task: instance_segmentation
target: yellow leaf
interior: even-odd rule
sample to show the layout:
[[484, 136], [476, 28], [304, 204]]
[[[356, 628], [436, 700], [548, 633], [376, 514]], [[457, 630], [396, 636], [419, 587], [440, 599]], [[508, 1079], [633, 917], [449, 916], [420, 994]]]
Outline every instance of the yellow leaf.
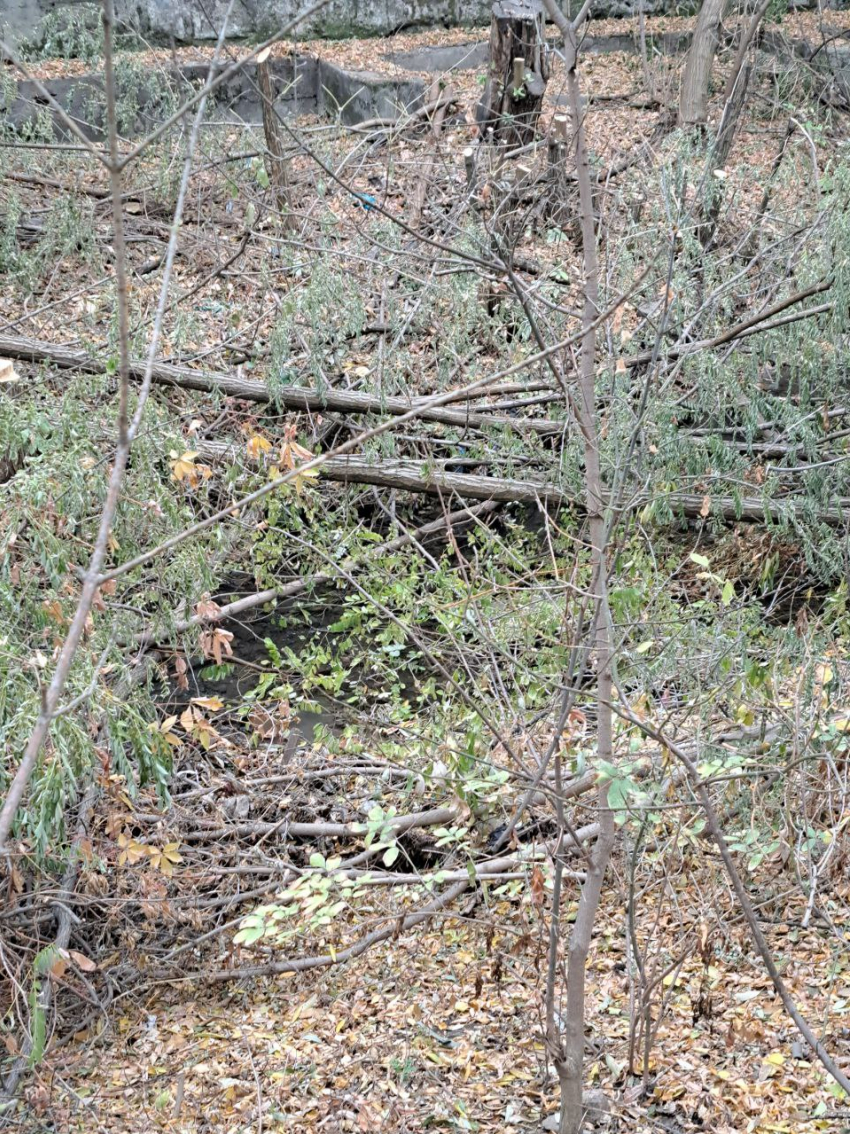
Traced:
[[303, 489], [310, 479], [316, 479], [319, 474], [318, 469], [309, 469], [302, 472], [298, 472], [293, 481], [297, 494], [301, 494]]
[[196, 704], [209, 711], [214, 712], [218, 711], [224, 708], [224, 703], [218, 697], [197, 697], [192, 699], [192, 704]]
[[785, 1057], [780, 1051], [773, 1051], [765, 1057], [764, 1062], [779, 1067], [784, 1065]]
[[133, 865], [147, 857], [152, 853], [150, 848], [145, 845], [138, 842], [126, 833], [122, 833], [118, 838], [118, 845], [122, 848], [118, 860], [119, 865], [129, 864]]
[[173, 877], [174, 871], [174, 866], [182, 861], [182, 856], [176, 851], [180, 843], [170, 843], [159, 849], [153, 849], [151, 855], [151, 866], [155, 869], [159, 870], [163, 875], [169, 878]]
[[203, 465], [198, 466], [194, 464], [199, 455], [196, 451], [187, 451], [179, 455], [172, 453], [172, 459], [170, 463], [172, 474], [172, 479], [178, 483], [185, 482], [194, 489], [199, 484], [201, 479], [208, 479], [211, 475], [211, 468]]
[[304, 447], [294, 441], [290, 440], [285, 443], [281, 450], [281, 463], [282, 467], [288, 470], [295, 469], [297, 461], [308, 460], [312, 460], [314, 455]]
[[263, 454], [270, 451], [272, 447], [271, 441], [259, 435], [254, 435], [248, 441], [246, 446], [248, 457], [253, 460], [260, 460]]

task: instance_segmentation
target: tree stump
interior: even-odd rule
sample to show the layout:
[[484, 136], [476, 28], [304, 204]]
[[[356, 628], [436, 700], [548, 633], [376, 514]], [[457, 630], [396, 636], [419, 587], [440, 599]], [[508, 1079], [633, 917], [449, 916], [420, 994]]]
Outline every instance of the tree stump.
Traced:
[[271, 48], [266, 48], [258, 56], [256, 62], [257, 81], [261, 99], [262, 117], [266, 146], [264, 157], [265, 168], [273, 191], [283, 227], [290, 228], [290, 210], [289, 173], [280, 127], [274, 107], [276, 92], [269, 59]]
[[679, 125], [687, 127], [704, 127], [707, 119], [708, 101], [711, 72], [719, 41], [719, 34], [726, 0], [703, 0], [694, 30], [692, 41], [686, 59], [681, 84], [679, 110]]
[[483, 133], [492, 126], [495, 141], [501, 145], [522, 146], [534, 141], [548, 75], [544, 30], [545, 24], [542, 0], [498, 0], [493, 6], [491, 25], [489, 71], [484, 94], [479, 109], [479, 126]]

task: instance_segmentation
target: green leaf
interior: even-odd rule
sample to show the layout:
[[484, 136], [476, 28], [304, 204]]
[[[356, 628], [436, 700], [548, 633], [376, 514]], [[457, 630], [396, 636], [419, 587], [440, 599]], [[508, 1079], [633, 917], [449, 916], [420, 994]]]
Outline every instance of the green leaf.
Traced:
[[309, 861], [310, 866], [317, 869], [324, 869], [326, 866], [326, 861], [324, 856], [320, 853], [316, 852], [316, 853], [311, 854]]
[[618, 768], [611, 763], [604, 761], [600, 761], [597, 766], [600, 782], [604, 783], [607, 780], [614, 781], [620, 777], [620, 772]]
[[46, 1013], [39, 1001], [41, 990], [41, 982], [34, 978], [30, 993], [30, 1005], [32, 1044], [28, 1062], [30, 1068], [36, 1066], [43, 1058], [46, 1040]]
[[40, 951], [33, 960], [33, 971], [35, 976], [43, 976], [49, 972], [60, 955], [58, 949], [54, 944], [50, 944]]
[[734, 586], [731, 580], [727, 580], [724, 585], [722, 590], [721, 599], [723, 605], [729, 605], [733, 600], [735, 596]]
[[251, 925], [237, 932], [234, 938], [234, 944], [241, 945], [241, 944], [250, 945], [262, 938], [265, 932], [265, 925]]
[[267, 636], [264, 640], [264, 645], [271, 661], [277, 667], [281, 667], [283, 663], [282, 657], [274, 641]]
[[328, 626], [328, 630], [335, 633], [344, 631], [360, 625], [362, 621], [360, 611], [345, 611], [340, 619]]
[[386, 850], [383, 856], [383, 862], [385, 866], [389, 867], [397, 860], [399, 853], [399, 849], [397, 845], [393, 845]]
[[690, 560], [706, 570], [710, 567], [710, 560], [706, 557], [693, 551], [689, 556]]

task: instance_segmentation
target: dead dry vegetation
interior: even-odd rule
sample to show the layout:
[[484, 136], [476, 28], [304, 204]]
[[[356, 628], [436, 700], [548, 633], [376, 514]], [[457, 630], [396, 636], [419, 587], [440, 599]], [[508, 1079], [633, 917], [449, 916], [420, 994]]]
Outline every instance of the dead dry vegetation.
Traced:
[[[88, 143], [50, 106], [22, 132], [0, 121], [0, 734], [4, 742], [0, 933], [5, 1091], [0, 1124], [24, 1131], [530, 1131], [835, 1132], [847, 1125], [850, 1023], [848, 840], [847, 323], [850, 309], [845, 14], [728, 13], [711, 51], [707, 106], [679, 105], [687, 56], [663, 53], [660, 36], [693, 29], [682, 19], [548, 25], [538, 63], [496, 74], [486, 66], [431, 75], [422, 104], [352, 127], [333, 117], [234, 122], [223, 102], [179, 85], [170, 51], [115, 51], [109, 0], [85, 57], [23, 61], [35, 80], [82, 72], [105, 75], [105, 138]], [[178, 54], [245, 65], [262, 91], [291, 42], [253, 49], [223, 43]], [[387, 41], [297, 44], [351, 68], [391, 71]], [[158, 82], [162, 124], [139, 136], [132, 74]], [[485, 35], [467, 30], [394, 37], [393, 52], [468, 43]], [[636, 50], [574, 57], [577, 39], [627, 33]]]

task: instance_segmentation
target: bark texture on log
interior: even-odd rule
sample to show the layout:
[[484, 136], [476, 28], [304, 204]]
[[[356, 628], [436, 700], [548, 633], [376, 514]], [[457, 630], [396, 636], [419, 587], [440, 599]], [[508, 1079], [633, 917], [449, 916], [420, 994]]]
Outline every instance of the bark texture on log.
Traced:
[[264, 155], [264, 162], [284, 228], [289, 228], [290, 199], [288, 167], [278, 119], [274, 106], [276, 95], [268, 56], [271, 49], [266, 49], [257, 59], [257, 78], [261, 98], [263, 126], [267, 151]]
[[542, 0], [499, 0], [493, 7], [491, 26], [489, 75], [480, 110], [483, 129], [492, 126], [495, 140], [504, 145], [525, 145], [534, 141], [548, 77], [548, 66], [545, 53], [544, 18]]
[[[350, 484], [366, 484], [424, 494], [503, 502], [568, 505], [584, 511], [583, 498], [564, 487], [542, 481], [513, 479], [449, 471], [429, 463], [389, 458], [381, 459], [358, 455], [345, 455], [338, 457], [328, 457], [319, 468], [319, 479]], [[754, 498], [710, 498], [706, 514], [706, 497], [682, 492], [670, 492], [662, 497], [637, 494], [628, 502], [627, 510], [634, 511], [647, 505], [651, 500], [662, 499], [676, 513], [693, 519], [705, 519], [706, 515], [719, 516], [730, 522], [780, 523], [788, 519], [812, 517], [808, 504], [790, 498], [779, 501], [765, 501]], [[203, 459], [212, 462], [224, 460], [230, 455], [242, 459], [243, 452], [223, 443], [201, 442], [197, 447]], [[850, 517], [850, 500], [836, 500], [836, 506], [819, 510], [816, 515], [824, 523], [842, 526]]]
[[719, 42], [719, 31], [726, 0], [704, 0], [698, 16], [691, 45], [686, 60], [680, 93], [679, 124], [683, 126], [705, 125], [707, 117], [708, 97], [712, 66]]
[[[298, 386], [282, 387], [272, 393], [264, 383], [167, 363], [154, 363], [152, 375], [153, 383], [225, 395], [261, 403], [274, 403], [286, 409], [298, 411], [332, 411], [344, 413], [371, 413], [400, 417], [416, 406], [416, 400], [390, 396], [382, 398], [358, 392], [330, 390], [321, 393]], [[422, 420], [452, 425], [462, 428], [506, 428], [521, 434], [550, 435], [566, 429], [566, 423], [550, 420], [528, 419], [439, 407], [422, 408], [420, 416]], [[0, 354], [13, 358], [93, 373], [103, 373], [104, 364], [83, 351], [21, 337], [0, 335]], [[130, 360], [130, 377], [141, 380], [146, 367], [142, 360]]]

